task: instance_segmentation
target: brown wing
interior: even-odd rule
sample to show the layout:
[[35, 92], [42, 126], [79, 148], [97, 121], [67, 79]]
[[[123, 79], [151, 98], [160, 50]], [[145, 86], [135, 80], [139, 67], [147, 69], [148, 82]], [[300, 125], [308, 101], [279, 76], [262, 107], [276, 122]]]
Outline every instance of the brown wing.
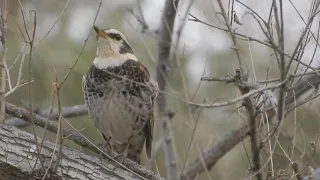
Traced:
[[[153, 81], [150, 77], [150, 74], [147, 68], [141, 63], [137, 61], [129, 60], [128, 60], [120, 67], [114, 67], [113, 69], [114, 73], [123, 77], [123, 76], [130, 77], [131, 80], [144, 84], [146, 86], [142, 86], [142, 87], [138, 84], [135, 85], [128, 81], [128, 85], [131, 89], [130, 93], [133, 95], [140, 96], [140, 91], [144, 91], [143, 95], [147, 95], [142, 99], [145, 99], [149, 105], [150, 102], [148, 109], [149, 110], [148, 115], [142, 117], [147, 119], [146, 120], [146, 124], [143, 128], [143, 130], [146, 134], [146, 141], [145, 139], [146, 147], [146, 153], [149, 159], [151, 156], [151, 152], [153, 136], [154, 122], [154, 100], [157, 95], [157, 83]], [[138, 92], [135, 88], [139, 89]]]
[[139, 67], [141, 71], [145, 72], [146, 76], [147, 74], [146, 82], [150, 89], [152, 93], [151, 92], [151, 97], [150, 99], [152, 103], [151, 105], [150, 118], [148, 119], [145, 127], [144, 130], [146, 133], [146, 153], [148, 158], [150, 159], [151, 157], [152, 148], [153, 136], [154, 124], [155, 120], [154, 113], [155, 108], [154, 107], [154, 99], [156, 98], [157, 94], [157, 83], [153, 82], [150, 77], [150, 75], [146, 67], [142, 64], [141, 63]]
[[152, 103], [152, 110], [150, 119], [148, 120], [146, 126], [145, 125], [146, 139], [146, 152], [147, 156], [150, 160], [151, 156], [152, 148], [153, 137], [154, 123], [154, 103]]

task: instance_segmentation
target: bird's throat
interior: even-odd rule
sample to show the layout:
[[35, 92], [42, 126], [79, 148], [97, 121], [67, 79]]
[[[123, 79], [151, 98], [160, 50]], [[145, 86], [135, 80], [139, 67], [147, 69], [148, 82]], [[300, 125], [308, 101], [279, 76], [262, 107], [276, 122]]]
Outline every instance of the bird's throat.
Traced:
[[136, 61], [138, 61], [137, 57], [133, 54], [129, 53], [125, 54], [120, 54], [112, 56], [98, 56], [94, 59], [93, 63], [97, 68], [102, 69], [106, 69], [110, 67], [120, 66], [121, 65], [126, 61], [130, 59]]

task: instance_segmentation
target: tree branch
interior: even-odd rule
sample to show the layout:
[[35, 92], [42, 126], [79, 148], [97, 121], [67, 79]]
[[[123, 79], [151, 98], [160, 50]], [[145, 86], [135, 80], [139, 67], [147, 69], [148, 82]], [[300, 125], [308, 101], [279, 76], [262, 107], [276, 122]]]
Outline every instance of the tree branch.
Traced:
[[222, 157], [232, 149], [248, 135], [248, 125], [246, 124], [244, 125], [238, 129], [231, 132], [231, 133], [227, 135], [213, 147], [201, 153], [201, 155], [194, 161], [187, 166], [184, 171], [181, 177], [181, 180], [186, 180], [193, 179], [199, 174], [200, 174], [206, 170], [210, 170], [218, 161], [221, 157]]
[[[1, 179], [39, 179], [43, 174], [43, 167], [38, 160], [37, 162], [38, 154], [35, 148], [35, 141], [33, 135], [21, 131], [14, 127], [2, 124], [0, 127], [0, 169]], [[125, 179], [130, 180], [140, 180], [141, 178], [126, 170], [127, 169], [120, 168], [113, 162], [109, 160], [102, 161], [97, 157], [87, 155], [79, 151], [65, 147], [62, 147], [62, 154], [63, 160], [59, 164], [57, 174], [48, 174], [47, 178], [62, 179], [68, 179], [72, 180], [74, 179], [103, 180], [112, 179], [117, 180], [121, 180]], [[53, 154], [55, 143], [44, 141], [42, 150], [40, 151], [40, 155], [44, 161], [43, 163], [46, 168], [51, 168], [50, 163], [49, 164], [52, 154], [54, 157], [54, 163], [56, 163], [56, 159], [57, 153]], [[34, 169], [30, 168], [34, 166]]]
[[[166, 88], [166, 81], [168, 77], [169, 73], [169, 59], [171, 47], [172, 37], [172, 33], [173, 31], [177, 8], [180, 0], [166, 0], [162, 16], [159, 35], [160, 35], [158, 46], [157, 64], [156, 75], [156, 79], [158, 83], [160, 92], [163, 92]], [[166, 105], [166, 98], [164, 93], [160, 93], [157, 99], [157, 107], [159, 119], [161, 124], [160, 127], [164, 136], [164, 140], [163, 146], [164, 150], [166, 167], [167, 171], [167, 180], [177, 180], [179, 179], [177, 163], [176, 158], [176, 149], [174, 141], [174, 137], [172, 131], [170, 119], [167, 112]]]
[[[183, 180], [187, 180], [186, 175], [190, 180], [207, 169], [210, 170], [217, 162], [217, 161], [232, 149], [247, 136], [248, 128], [247, 124], [243, 126], [233, 131], [228, 135], [227, 135], [213, 147], [201, 153], [201, 156], [191, 163], [186, 167], [181, 178]], [[293, 95], [295, 95], [297, 99], [311, 89], [313, 89], [320, 85], [320, 76], [317, 72], [308, 74], [300, 81], [294, 86], [294, 90], [295, 94], [291, 93], [286, 100], [286, 104], [288, 105], [292, 103], [294, 99]], [[7, 107], [6, 113], [15, 117], [10, 119], [7, 123], [12, 122], [11, 120], [19, 120], [24, 122], [29, 120], [23, 116], [29, 115], [29, 111], [25, 109], [17, 107], [7, 102]], [[69, 118], [86, 115], [87, 113], [87, 109], [85, 105], [77, 105], [73, 106], [62, 108], [62, 117]], [[44, 127], [45, 122], [46, 118], [43, 118], [48, 115], [49, 109], [45, 109], [43, 110], [39, 110], [34, 117], [35, 117], [37, 125]], [[56, 121], [49, 121], [49, 129], [51, 126], [51, 131], [55, 132], [56, 126]], [[53, 113], [49, 119], [58, 119], [58, 110], [54, 109]], [[77, 137], [82, 140], [75, 141], [83, 145], [86, 145], [86, 140], [81, 137]], [[75, 132], [70, 138], [74, 138], [78, 136]], [[86, 147], [89, 149], [96, 149], [93, 147]], [[26, 119], [24, 121], [18, 118]], [[74, 132], [69, 132], [67, 133], [71, 134]], [[14, 113], [16, 111], [19, 113]], [[67, 134], [64, 135], [67, 136]]]
[[[210, 170], [218, 161], [222, 157], [235, 147], [238, 143], [242, 142], [243, 139], [247, 137], [248, 133], [248, 125], [246, 124], [233, 131], [228, 135], [227, 135], [213, 147], [201, 153], [199, 157], [187, 166], [181, 177], [181, 180], [186, 180], [195, 178], [199, 174], [200, 174], [206, 170]], [[288, 95], [286, 101], [286, 107], [295, 101], [293, 96], [295, 95], [295, 100], [299, 98], [309, 90], [319, 86], [320, 82], [320, 75], [316, 73], [313, 73], [308, 75], [296, 84], [293, 89], [294, 95], [293, 93]], [[258, 116], [256, 124], [260, 123], [261, 118]], [[267, 107], [263, 109], [268, 109]]]
[[[84, 116], [88, 114], [88, 112], [87, 108], [85, 104], [78, 104], [80, 105], [75, 105], [67, 107], [62, 108], [61, 111], [61, 116], [64, 118], [73, 118], [81, 116]], [[57, 108], [52, 110], [54, 111], [51, 114], [50, 112], [50, 108], [47, 109], [36, 109], [35, 108], [34, 113], [39, 115], [43, 117], [50, 117], [47, 119], [54, 120], [58, 120], [59, 118], [59, 112]], [[7, 119], [5, 122], [6, 124], [11, 125], [16, 127], [20, 127], [24, 126], [28, 124], [27, 122], [18, 118], [12, 117], [14, 118]]]
[[[46, 125], [48, 130], [52, 132], [57, 133], [58, 129], [58, 124], [56, 121], [48, 120], [47, 122], [47, 119], [34, 113], [29, 113], [31, 112], [26, 109], [17, 107], [14, 105], [10, 103], [6, 103], [6, 113], [10, 115], [15, 117], [20, 118], [26, 121], [31, 122], [31, 118], [35, 118], [34, 119], [35, 126], [36, 125], [44, 128]], [[86, 138], [78, 132], [74, 132], [69, 130], [63, 129], [62, 130], [63, 135], [77, 144], [81, 146], [89, 149], [93, 151], [94, 152], [101, 154], [102, 152], [98, 149], [96, 145], [93, 144]], [[123, 163], [123, 164], [134, 172], [138, 174], [146, 179], [155, 180], [160, 180], [162, 179], [158, 176], [139, 165], [131, 161], [132, 160], [125, 159]], [[110, 153], [112, 158], [117, 156], [117, 155], [113, 153]]]

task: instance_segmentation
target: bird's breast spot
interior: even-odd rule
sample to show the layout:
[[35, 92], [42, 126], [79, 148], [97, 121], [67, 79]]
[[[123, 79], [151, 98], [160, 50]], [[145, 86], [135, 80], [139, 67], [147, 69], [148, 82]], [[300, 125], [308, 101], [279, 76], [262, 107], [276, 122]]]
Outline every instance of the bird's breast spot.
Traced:
[[122, 93], [125, 97], [127, 95], [127, 91], [122, 91]]

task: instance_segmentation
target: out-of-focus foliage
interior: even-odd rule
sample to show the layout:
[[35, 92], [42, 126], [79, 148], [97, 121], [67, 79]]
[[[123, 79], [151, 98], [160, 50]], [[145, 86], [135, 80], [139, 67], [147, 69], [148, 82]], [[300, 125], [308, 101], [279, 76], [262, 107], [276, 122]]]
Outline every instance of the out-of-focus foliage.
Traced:
[[[168, 82], [168, 93], [183, 99], [201, 103], [207, 100], [223, 101], [240, 95], [234, 86], [220, 82], [200, 82], [201, 76], [213, 76], [217, 77], [232, 73], [237, 66], [237, 62], [228, 34], [210, 27], [194, 22], [188, 21], [183, 31], [177, 59], [173, 59], [171, 63], [171, 78]], [[33, 51], [31, 62], [27, 58], [23, 71], [23, 81], [28, 80], [28, 66], [31, 65], [33, 83], [31, 83], [32, 93], [32, 104], [34, 108], [48, 108], [50, 105], [52, 86], [56, 78], [61, 81], [75, 60], [90, 30], [99, 2], [95, 0], [71, 0], [58, 22], [47, 36]], [[168, 96], [168, 107], [176, 113], [172, 122], [178, 154], [178, 159], [181, 166], [184, 162], [195, 123], [198, 121], [192, 144], [187, 159], [187, 164], [197, 157], [202, 150], [212, 146], [231, 130], [246, 122], [245, 114], [238, 115], [237, 105], [212, 109], [196, 109], [187, 105], [178, 99]], [[121, 30], [127, 37], [140, 60], [154, 73], [157, 37], [149, 33], [142, 34], [140, 25], [130, 13], [127, 8], [137, 9], [138, 3], [133, 0], [104, 0], [96, 24], [102, 28], [111, 27]], [[319, 118], [318, 101], [312, 103], [299, 108], [297, 112], [293, 112], [286, 118], [284, 129], [292, 136], [296, 122], [296, 143], [310, 155], [311, 150], [309, 143], [316, 140], [319, 132]], [[86, 72], [95, 57], [96, 47], [96, 39], [93, 31], [78, 63], [75, 67], [61, 90], [62, 105], [67, 106], [84, 103], [81, 86], [82, 75]], [[261, 80], [278, 77], [277, 65], [270, 49], [254, 42], [240, 41], [239, 46], [241, 54], [245, 60], [251, 74], [255, 73], [257, 80]], [[249, 160], [246, 151], [250, 150], [248, 142], [244, 142], [226, 155], [219, 162], [209, 173], [212, 179], [242, 179], [248, 174]], [[37, 14], [36, 44], [48, 31], [53, 25], [66, 5], [67, 0], [25, 0], [23, 4], [26, 19], [32, 20], [28, 10], [35, 10]], [[8, 58], [9, 64], [13, 63], [23, 44], [23, 37], [17, 26], [24, 29], [20, 6], [16, 1], [10, 0], [10, 12], [7, 38], [8, 46]], [[151, 32], [157, 29], [162, 11], [163, 1], [144, 0], [140, 2]], [[212, 24], [217, 21], [215, 2], [195, 1], [191, 13]], [[98, 143], [103, 141], [91, 122], [90, 118], [86, 116], [67, 120], [91, 140]], [[8, 98], [9, 101], [21, 106], [29, 105], [28, 90], [28, 85], [22, 87]], [[238, 27], [240, 31], [262, 39], [261, 32], [257, 30], [253, 20], [245, 16], [242, 20], [253, 26]], [[291, 25], [296, 24], [296, 32], [299, 33], [301, 22], [286, 21], [290, 27], [286, 29], [288, 34], [287, 43], [291, 44], [285, 47], [290, 50], [297, 38], [292, 34]], [[287, 168], [288, 161], [280, 149], [276, 148], [274, 163], [277, 168]], [[163, 155], [160, 149], [156, 162], [161, 175], [165, 175], [165, 169], [163, 161]], [[303, 162], [308, 161], [295, 151], [294, 160]], [[285, 139], [279, 139], [283, 146], [291, 149], [291, 144]], [[241, 7], [236, 5], [235, 9], [240, 17], [245, 13]], [[317, 151], [311, 164], [319, 164], [319, 156]], [[17, 65], [11, 71], [11, 78], [17, 77]], [[66, 145], [79, 148], [67, 140]], [[252, 7], [259, 6], [252, 1], [248, 2]], [[155, 137], [156, 143], [161, 142], [161, 137]], [[207, 175], [203, 174], [198, 179], [207, 179]], [[32, 126], [27, 126], [26, 130], [32, 132]], [[48, 133], [51, 140], [55, 138], [53, 134]], [[32, 27], [32, 22], [27, 24], [28, 28]], [[44, 131], [38, 127], [38, 133]], [[223, 23], [217, 24], [223, 28]], [[179, 67], [177, 61], [182, 61]], [[25, 46], [25, 53], [29, 47]], [[288, 9], [289, 14], [294, 12]], [[179, 15], [178, 20], [183, 19]], [[227, 1], [223, 2], [227, 5]]]

